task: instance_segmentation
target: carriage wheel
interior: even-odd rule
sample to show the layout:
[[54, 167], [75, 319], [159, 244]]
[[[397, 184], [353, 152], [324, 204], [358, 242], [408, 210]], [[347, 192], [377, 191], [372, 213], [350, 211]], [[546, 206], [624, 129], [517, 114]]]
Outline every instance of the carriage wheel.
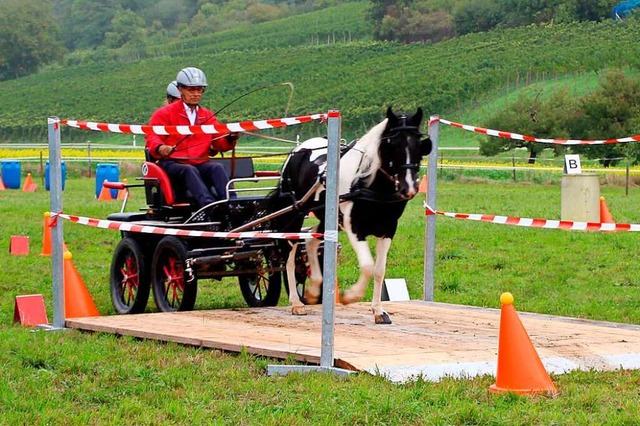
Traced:
[[197, 292], [197, 281], [195, 277], [189, 282], [189, 275], [186, 269], [187, 250], [185, 244], [176, 237], [170, 236], [162, 239], [156, 248], [153, 258], [151, 272], [151, 279], [153, 287], [155, 302], [159, 310], [163, 312], [186, 311], [192, 310], [195, 304]]
[[[310, 274], [310, 269], [308, 261], [307, 252], [298, 247], [296, 254], [295, 265], [295, 273], [296, 289], [298, 296], [303, 304], [307, 305], [308, 301], [305, 296], [305, 292]], [[319, 251], [319, 262], [322, 269], [323, 261], [323, 256], [321, 248]], [[320, 297], [319, 295], [318, 304], [322, 304], [322, 282], [321, 284]], [[285, 288], [289, 295], [289, 288], [286, 284]], [[285, 269], [285, 278], [287, 273]]]
[[273, 263], [268, 252], [261, 255], [257, 261], [251, 262], [243, 262], [238, 265], [238, 270], [248, 269], [257, 271], [254, 273], [238, 275], [240, 288], [243, 296], [247, 304], [252, 307], [276, 306], [279, 300], [281, 291], [281, 272], [273, 270]]
[[150, 290], [150, 284], [148, 276], [148, 269], [146, 265], [145, 257], [139, 245], [134, 239], [128, 237], [121, 240], [117, 246], [113, 256], [110, 274], [110, 290], [112, 303], [117, 313], [122, 314], [133, 314], [140, 313], [144, 311], [148, 301]]

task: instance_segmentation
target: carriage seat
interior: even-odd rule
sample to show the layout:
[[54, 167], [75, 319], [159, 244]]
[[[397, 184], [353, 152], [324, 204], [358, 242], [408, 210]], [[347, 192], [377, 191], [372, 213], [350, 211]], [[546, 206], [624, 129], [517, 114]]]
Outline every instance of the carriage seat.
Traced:
[[[147, 205], [156, 207], [165, 206], [176, 208], [188, 208], [191, 204], [190, 194], [183, 188], [176, 187], [171, 181], [165, 170], [153, 161], [145, 161], [142, 168], [142, 180], [146, 183], [145, 188], [147, 201]], [[269, 177], [280, 176], [278, 171], [255, 172], [253, 164], [253, 159], [250, 157], [228, 158], [223, 157], [210, 160], [220, 164], [224, 167], [231, 179], [262, 177]]]

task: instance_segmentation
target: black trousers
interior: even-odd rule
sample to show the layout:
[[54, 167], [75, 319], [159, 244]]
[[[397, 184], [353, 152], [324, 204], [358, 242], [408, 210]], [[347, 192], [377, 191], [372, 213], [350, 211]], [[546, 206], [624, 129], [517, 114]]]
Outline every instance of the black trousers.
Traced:
[[[199, 208], [218, 200], [223, 199], [227, 197], [226, 186], [229, 181], [229, 176], [222, 165], [212, 162], [206, 162], [201, 164], [193, 165], [180, 163], [170, 160], [162, 160], [158, 163], [167, 173], [172, 183], [182, 185], [190, 192], [195, 199]], [[216, 193], [215, 195], [208, 189], [213, 187]]]

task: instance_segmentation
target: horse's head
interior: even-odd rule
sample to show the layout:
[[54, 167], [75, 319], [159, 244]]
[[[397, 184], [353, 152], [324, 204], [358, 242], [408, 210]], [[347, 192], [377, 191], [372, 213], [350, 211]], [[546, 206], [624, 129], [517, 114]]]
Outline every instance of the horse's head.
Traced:
[[395, 182], [396, 188], [402, 197], [410, 200], [418, 193], [420, 164], [423, 156], [428, 155], [432, 148], [432, 143], [428, 136], [423, 139], [423, 135], [420, 131], [420, 127], [423, 116], [422, 108], [418, 108], [415, 114], [409, 115], [401, 113], [396, 115], [390, 106], [387, 111], [387, 125], [382, 135], [380, 149], [381, 170]]

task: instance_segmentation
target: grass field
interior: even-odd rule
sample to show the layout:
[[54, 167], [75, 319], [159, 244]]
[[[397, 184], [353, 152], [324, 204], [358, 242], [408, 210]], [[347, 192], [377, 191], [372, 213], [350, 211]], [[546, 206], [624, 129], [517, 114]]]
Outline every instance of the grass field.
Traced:
[[[435, 424], [447, 425], [468, 424], [512, 425], [517, 424], [639, 424], [638, 390], [640, 371], [578, 372], [552, 377], [561, 393], [557, 399], [490, 394], [486, 389], [495, 379], [489, 375], [471, 380], [446, 379], [438, 383], [419, 381], [398, 385], [364, 374], [343, 379], [324, 375], [293, 375], [282, 378], [266, 377], [265, 367], [278, 361], [169, 344], [74, 331], [37, 333], [12, 323], [15, 295], [42, 293], [52, 320], [51, 259], [40, 256], [44, 212], [49, 210], [49, 194], [40, 187], [35, 194], [12, 190], [0, 192], [0, 248], [3, 262], [0, 277], [0, 347], [0, 424]], [[502, 291], [513, 292], [517, 310], [629, 323], [640, 324], [640, 257], [637, 233], [572, 232], [503, 226], [438, 217], [437, 236], [435, 301], [497, 308]], [[439, 185], [437, 210], [560, 219], [560, 186], [469, 179], [442, 180]], [[108, 284], [110, 257], [119, 239], [118, 233], [64, 222], [64, 234], [74, 262], [102, 315], [112, 315]], [[406, 279], [412, 299], [423, 298], [424, 213], [421, 198], [409, 203], [390, 253], [387, 277]], [[66, 213], [101, 218], [120, 209], [119, 203], [94, 201], [93, 179], [73, 177], [67, 179], [62, 208]], [[235, 279], [202, 282], [195, 309], [240, 308], [245, 306]], [[617, 222], [640, 223], [640, 189], [633, 187], [627, 196], [622, 187], [605, 185], [600, 190]], [[347, 287], [359, 272], [345, 240], [338, 273], [341, 286]], [[29, 257], [9, 256], [10, 235], [28, 235], [32, 246]], [[131, 210], [143, 205], [142, 192], [134, 194]], [[156, 310], [151, 301], [149, 311]]]

